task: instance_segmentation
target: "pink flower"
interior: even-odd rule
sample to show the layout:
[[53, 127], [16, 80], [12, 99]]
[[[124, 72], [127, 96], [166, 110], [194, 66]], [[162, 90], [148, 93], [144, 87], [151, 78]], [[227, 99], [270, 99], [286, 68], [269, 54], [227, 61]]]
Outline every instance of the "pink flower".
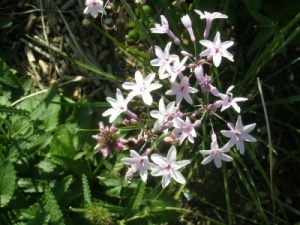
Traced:
[[212, 42], [208, 40], [201, 40], [200, 42], [203, 46], [207, 47], [207, 49], [201, 52], [200, 55], [201, 57], [206, 56], [207, 56], [208, 59], [211, 59], [212, 57], [214, 65], [217, 67], [220, 65], [222, 57], [224, 57], [230, 60], [230, 61], [234, 61], [233, 59], [233, 55], [227, 51], [227, 48], [231, 47], [234, 43], [233, 41], [226, 41], [222, 43], [221, 44], [220, 34], [221, 33], [217, 32], [215, 37], [214, 42]]
[[127, 97], [125, 100], [120, 90], [118, 88], [116, 94], [116, 99], [110, 98], [112, 97], [107, 97], [106, 99], [111, 105], [113, 107], [108, 109], [101, 115], [106, 116], [110, 116], [109, 121], [111, 123], [122, 113], [124, 113], [130, 117], [135, 119], [139, 118], [136, 115], [127, 109], [127, 105], [132, 98], [133, 97]]
[[95, 19], [98, 15], [98, 13], [102, 13], [106, 15], [106, 12], [103, 6], [103, 1], [101, 0], [86, 0], [86, 4], [85, 2], [86, 7], [83, 13], [86, 14], [90, 13]]
[[198, 92], [198, 90], [192, 87], [190, 87], [189, 80], [187, 77], [183, 77], [180, 83], [175, 82], [171, 82], [172, 88], [172, 89], [166, 92], [166, 95], [176, 95], [176, 104], [180, 103], [181, 102], [183, 98], [190, 104], [192, 105], [193, 103], [190, 93], [194, 93]]
[[206, 165], [207, 164], [213, 160], [216, 167], [219, 168], [222, 166], [222, 160], [229, 162], [233, 160], [233, 158], [225, 154], [225, 153], [229, 151], [229, 147], [230, 146], [226, 145], [222, 148], [219, 148], [217, 141], [217, 138], [215, 134], [212, 134], [211, 150], [201, 150], [200, 153], [207, 156], [201, 163], [202, 165]]
[[173, 120], [178, 117], [181, 117], [182, 115], [183, 114], [179, 111], [178, 107], [175, 106], [175, 101], [171, 102], [166, 106], [168, 107], [165, 106], [163, 98], [162, 97], [159, 101], [159, 110], [153, 110], [149, 113], [152, 117], [157, 119], [156, 123], [154, 125], [154, 130], [167, 130], [172, 127], [173, 127]]
[[121, 160], [124, 164], [132, 166], [131, 167], [131, 168], [127, 173], [125, 177], [125, 181], [127, 178], [131, 176], [132, 177], [135, 172], [139, 171], [140, 176], [143, 181], [146, 182], [148, 173], [148, 170], [152, 170], [150, 169], [154, 168], [154, 164], [149, 162], [148, 157], [147, 155], [140, 155], [134, 150], [130, 150], [130, 154], [131, 158], [122, 158]]
[[135, 79], [136, 83], [131, 82], [127, 82], [123, 83], [122, 87], [127, 90], [132, 90], [129, 94], [130, 97], [133, 97], [137, 95], [141, 95], [143, 100], [145, 104], [150, 105], [152, 104], [153, 100], [153, 99], [150, 93], [152, 91], [160, 88], [163, 85], [156, 83], [152, 83], [155, 77], [155, 73], [151, 73], [144, 79], [140, 71], [138, 69], [135, 73]]
[[199, 14], [201, 19], [206, 19], [206, 27], [204, 33], [204, 38], [206, 39], [209, 35], [210, 30], [212, 22], [214, 19], [219, 18], [223, 19], [224, 18], [229, 18], [224, 14], [222, 14], [218, 12], [211, 13], [204, 11], [204, 15], [201, 11], [198, 10], [195, 10], [196, 13]]
[[169, 28], [169, 25], [167, 19], [166, 20], [165, 16], [161, 15], [160, 18], [161, 16], [161, 24], [155, 23], [155, 27], [150, 29], [152, 33], [154, 33], [167, 34], [171, 39], [172, 37], [173, 41], [176, 45], [180, 45], [180, 41], [173, 33]]
[[158, 165], [157, 166], [153, 168], [152, 172], [151, 173], [152, 176], [162, 176], [162, 187], [164, 188], [170, 184], [172, 178], [179, 183], [184, 184], [186, 181], [182, 174], [178, 171], [181, 168], [186, 165], [190, 163], [190, 161], [188, 160], [176, 161], [177, 150], [176, 150], [175, 146], [172, 146], [169, 150], [166, 158], [156, 154], [151, 155], [151, 158], [154, 163]]
[[231, 106], [232, 107], [239, 113], [240, 113], [240, 108], [237, 104], [237, 102], [240, 102], [248, 100], [248, 99], [243, 97], [239, 97], [233, 98], [233, 94], [230, 92], [234, 87], [235, 86], [231, 86], [227, 89], [226, 94], [219, 93], [218, 95], [222, 100], [221, 99], [222, 106], [221, 111], [223, 111]]
[[174, 126], [175, 127], [172, 132], [172, 135], [176, 137], [177, 139], [179, 136], [179, 144], [181, 145], [186, 138], [192, 143], [194, 143], [194, 137], [198, 136], [197, 135], [196, 132], [194, 128], [197, 126], [200, 126], [201, 122], [201, 120], [197, 120], [194, 124], [192, 124], [189, 117], [188, 118], [187, 116], [185, 121], [180, 118], [177, 118], [173, 121], [175, 121]]
[[114, 126], [113, 125], [109, 127], [108, 126], [104, 126], [103, 122], [99, 122], [99, 134], [95, 135], [91, 135], [93, 136], [91, 137], [97, 141], [97, 146], [96, 144], [95, 149], [99, 149], [102, 154], [104, 158], [106, 158], [112, 150], [117, 151], [121, 150], [124, 148], [124, 144], [128, 142], [125, 139], [121, 138], [118, 129]]
[[243, 125], [242, 120], [240, 115], [239, 114], [235, 127], [231, 124], [229, 124], [229, 126], [230, 130], [221, 130], [220, 132], [225, 136], [229, 138], [230, 138], [228, 145], [231, 147], [235, 145], [236, 145], [237, 150], [239, 150], [241, 154], [244, 154], [245, 150], [244, 143], [243, 141], [251, 142], [255, 142], [257, 140], [256, 139], [252, 137], [249, 133], [254, 129], [256, 125], [255, 123], [244, 126]]
[[180, 62], [179, 57], [174, 61], [172, 66], [170, 67], [170, 71], [168, 71], [171, 77], [170, 78], [171, 82], [174, 82], [175, 81], [177, 77], [183, 78], [182, 70], [183, 72], [186, 68], [185, 64], [188, 58], [188, 56], [185, 56]]
[[155, 46], [155, 53], [158, 58], [151, 60], [150, 63], [153, 66], [158, 66], [159, 68], [158, 74], [160, 79], [164, 79], [170, 76], [169, 75], [169, 74], [165, 72], [171, 71], [171, 63], [175, 61], [178, 57], [179, 58], [177, 55], [173, 54], [170, 55], [169, 50], [170, 52], [171, 44], [173, 43], [169, 42], [166, 46], [164, 52], [159, 46]]
[[200, 65], [194, 69], [195, 76], [198, 81], [200, 85], [202, 93], [211, 92], [214, 96], [218, 96], [219, 92], [217, 88], [214, 86], [210, 84], [211, 79], [210, 76], [204, 75], [203, 67]]

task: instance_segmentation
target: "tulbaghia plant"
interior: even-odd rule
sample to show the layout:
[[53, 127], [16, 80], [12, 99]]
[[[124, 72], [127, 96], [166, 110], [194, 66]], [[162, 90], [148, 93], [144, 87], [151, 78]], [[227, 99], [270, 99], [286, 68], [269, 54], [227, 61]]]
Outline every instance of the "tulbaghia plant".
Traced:
[[[195, 38], [192, 22], [188, 14], [181, 17], [182, 26], [186, 29], [191, 41], [195, 47], [195, 53], [201, 45], [203, 51], [193, 54], [189, 53], [181, 43], [180, 39], [172, 31], [167, 19], [164, 15], [160, 15], [161, 23], [155, 23], [154, 27], [149, 30], [153, 33], [168, 36], [171, 40], [164, 46], [154, 46], [155, 57], [149, 62], [154, 68], [147, 75], [137, 70], [134, 77], [135, 82], [126, 82], [121, 85], [124, 90], [116, 89], [116, 99], [109, 97], [105, 98], [112, 106], [101, 115], [109, 117], [109, 123], [115, 123], [117, 118], [123, 118], [123, 124], [137, 124], [141, 127], [137, 137], [130, 139], [135, 147], [130, 150], [130, 157], [126, 157], [120, 160], [129, 167], [124, 180], [129, 181], [139, 174], [142, 181], [147, 182], [149, 174], [154, 177], [162, 177], [162, 188], [166, 187], [174, 180], [181, 184], [185, 184], [186, 180], [180, 170], [192, 162], [188, 159], [182, 159], [191, 153], [182, 153], [177, 160], [177, 150], [184, 144], [194, 144], [197, 139], [211, 144], [207, 151], [199, 149], [199, 153], [204, 156], [202, 162], [194, 162], [205, 165], [213, 161], [217, 168], [222, 167], [222, 161], [230, 162], [234, 159], [229, 155], [234, 146], [242, 155], [245, 151], [244, 141], [253, 143], [255, 139], [249, 134], [255, 127], [255, 123], [243, 127], [241, 115], [239, 115], [235, 126], [220, 115], [226, 110], [232, 110], [236, 113], [241, 114], [240, 104], [248, 99], [243, 97], [237, 97], [233, 90], [234, 85], [229, 86], [225, 94], [212, 83], [216, 75], [207, 72], [207, 68], [219, 67], [224, 60], [234, 62], [234, 56], [227, 50], [235, 44], [232, 40], [221, 42], [221, 32], [217, 31], [212, 41], [207, 39], [210, 33], [213, 20], [227, 18], [227, 16], [218, 12], [209, 13], [196, 10], [194, 11], [200, 15], [200, 19], [206, 19], [206, 26], [203, 38]], [[105, 149], [110, 146], [102, 139], [116, 128], [112, 127], [100, 132], [100, 135], [94, 137], [98, 142], [97, 146], [105, 157], [109, 154], [110, 150]], [[215, 130], [213, 117], [227, 123], [229, 130]], [[212, 135], [207, 137], [199, 133], [200, 127], [206, 124], [209, 120]], [[91, 4], [89, 0], [85, 12], [90, 12], [94, 17], [96, 4]], [[169, 150], [157, 148], [158, 137], [166, 143], [161, 146], [169, 146]], [[227, 141], [224, 146], [219, 146], [218, 141], [223, 135]], [[178, 49], [178, 45], [182, 49], [180, 55], [173, 53], [172, 48]], [[122, 141], [112, 138], [114, 144], [119, 143], [118, 146], [122, 146]], [[105, 9], [101, 9], [98, 13], [105, 13]], [[93, 1], [99, 3], [102, 1]]]

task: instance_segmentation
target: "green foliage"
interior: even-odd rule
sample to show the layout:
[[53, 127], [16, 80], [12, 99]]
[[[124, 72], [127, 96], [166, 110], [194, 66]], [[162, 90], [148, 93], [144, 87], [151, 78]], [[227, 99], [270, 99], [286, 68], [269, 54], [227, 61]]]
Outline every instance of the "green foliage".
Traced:
[[8, 204], [12, 197], [15, 190], [16, 173], [14, 167], [12, 163], [5, 163], [5, 164], [1, 162], [0, 165], [0, 207], [4, 207], [7, 203]]
[[[166, 40], [154, 35], [150, 35], [149, 28], [160, 20], [159, 15], [165, 14], [175, 34], [182, 39], [189, 39], [179, 26], [181, 16], [188, 12], [192, 17], [194, 30], [198, 37], [201, 37], [204, 26], [198, 15], [192, 15], [194, 9], [217, 11], [228, 14], [229, 22], [216, 22], [212, 29], [218, 30], [229, 38], [235, 38], [237, 45], [234, 50], [236, 66], [216, 71], [220, 85], [230, 83], [236, 84], [236, 91], [242, 96], [251, 96], [253, 102], [245, 107], [246, 113], [257, 120], [257, 126], [260, 131], [257, 144], [247, 148], [245, 156], [233, 153], [234, 163], [228, 168], [223, 168], [224, 184], [220, 184], [222, 180], [212, 182], [211, 174], [218, 174], [212, 167], [202, 168], [199, 164], [200, 158], [197, 153], [200, 147], [204, 150], [205, 142], [197, 143], [189, 149], [193, 157], [193, 167], [190, 171], [187, 184], [176, 191], [172, 185], [164, 190], [154, 186], [151, 179], [145, 184], [135, 177], [130, 184], [124, 181], [125, 168], [120, 160], [126, 153], [119, 152], [104, 159], [94, 147], [96, 143], [92, 140], [91, 135], [96, 133], [99, 120], [98, 113], [108, 104], [103, 102], [95, 103], [85, 99], [75, 103], [67, 93], [62, 96], [56, 82], [46, 90], [35, 92], [30, 77], [22, 77], [0, 57], [0, 223], [6, 225], [77, 224], [87, 225], [100, 224], [173, 224], [180, 219], [190, 217], [193, 222], [209, 221], [214, 224], [269, 224], [278, 223], [287, 224], [295, 222], [277, 189], [277, 183], [272, 199], [278, 212], [276, 218], [269, 216], [272, 206], [262, 199], [261, 192], [268, 192], [272, 186], [267, 160], [268, 154], [266, 150], [269, 145], [264, 134], [264, 115], [261, 109], [262, 105], [256, 96], [256, 78], [261, 77], [267, 91], [266, 104], [269, 110], [272, 130], [276, 135], [274, 142], [278, 139], [287, 139], [288, 145], [273, 144], [273, 152], [278, 161], [274, 171], [283, 171], [292, 165], [299, 165], [299, 140], [300, 120], [298, 107], [300, 91], [296, 81], [288, 83], [286, 74], [296, 74], [300, 58], [294, 51], [299, 46], [300, 18], [298, 1], [290, 0], [289, 4], [278, 2], [257, 0], [199, 1], [148, 1], [145, 5], [134, 4], [121, 0], [122, 5], [132, 20], [128, 23], [130, 40], [142, 42], [146, 46], [161, 43], [166, 45]], [[151, 71], [148, 54], [122, 43], [94, 23], [95, 28], [103, 35], [118, 49], [144, 69]], [[104, 79], [119, 85], [124, 79], [106, 72], [66, 55], [56, 52], [69, 61], [98, 74]], [[225, 198], [225, 204], [219, 205], [218, 195], [207, 197], [199, 192], [211, 182]], [[252, 216], [236, 209], [236, 194], [238, 190], [238, 204], [248, 204], [255, 209]], [[0, 30], [4, 31], [13, 25], [10, 19], [0, 18]], [[137, 130], [138, 126], [124, 127], [121, 131], [126, 134]], [[182, 189], [193, 197], [190, 203], [181, 197]], [[0, 36], [0, 44], [6, 43], [5, 31]], [[205, 125], [201, 137], [208, 136]], [[160, 136], [155, 144], [159, 145], [164, 136]], [[200, 205], [194, 212], [190, 208]], [[274, 91], [269, 91], [268, 86], [272, 86]], [[183, 203], [191, 207], [186, 209]], [[46, 46], [35, 41], [39, 46]], [[222, 78], [229, 74], [229, 78]]]
[[50, 223], [61, 225], [66, 224], [64, 223], [63, 214], [55, 198], [55, 197], [48, 186], [46, 186], [45, 188], [45, 192], [42, 201], [44, 205], [44, 208], [46, 212], [50, 217]]
[[82, 175], [83, 192], [84, 199], [87, 204], [90, 205], [92, 204], [91, 195], [91, 193], [89, 185], [88, 180], [85, 174]]

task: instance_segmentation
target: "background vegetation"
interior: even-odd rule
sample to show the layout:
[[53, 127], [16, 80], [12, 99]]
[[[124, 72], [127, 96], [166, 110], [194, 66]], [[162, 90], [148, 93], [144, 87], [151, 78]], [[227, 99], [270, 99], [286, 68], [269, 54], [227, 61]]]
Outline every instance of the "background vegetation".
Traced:
[[[298, 0], [279, 1], [265, 0], [154, 1], [150, 0], [139, 3], [124, 0], [110, 2], [107, 9], [108, 17], [94, 19], [83, 14], [84, 1], [4, 1], [0, 5], [0, 224], [28, 225], [55, 224], [254, 224], [296, 224], [300, 222], [299, 182], [300, 156], [299, 132], [300, 128], [299, 93], [300, 8]], [[197, 152], [209, 145], [210, 140], [205, 125], [201, 129], [202, 138], [192, 146], [183, 145], [181, 152], [186, 151], [192, 159], [192, 165], [184, 171], [187, 181], [186, 185], [173, 184], [163, 190], [158, 182], [151, 180], [146, 184], [135, 178], [130, 185], [124, 181], [126, 168], [119, 160], [127, 155], [127, 151], [118, 152], [105, 159], [93, 147], [97, 144], [90, 136], [98, 133], [98, 122], [106, 120], [100, 116], [109, 105], [104, 100], [125, 80], [132, 76], [137, 68], [150, 72], [148, 49], [154, 44], [163, 47], [167, 43], [166, 37], [152, 34], [148, 31], [163, 13], [168, 19], [172, 30], [189, 46], [187, 33], [181, 34], [180, 17], [188, 13], [193, 20], [193, 26], [197, 37], [201, 37], [205, 24], [193, 10], [217, 11], [228, 15], [229, 19], [215, 22], [213, 29], [222, 32], [222, 38], [235, 40], [234, 52], [235, 64], [223, 64], [215, 74], [219, 74], [218, 83], [219, 88], [234, 84], [236, 93], [250, 99], [242, 106], [244, 124], [256, 122], [258, 127], [253, 134], [258, 141], [252, 145], [247, 145], [244, 157], [233, 153], [234, 162], [218, 169], [211, 165], [205, 167], [200, 165], [202, 158]], [[125, 137], [136, 134], [138, 127], [123, 127], [120, 134]]]

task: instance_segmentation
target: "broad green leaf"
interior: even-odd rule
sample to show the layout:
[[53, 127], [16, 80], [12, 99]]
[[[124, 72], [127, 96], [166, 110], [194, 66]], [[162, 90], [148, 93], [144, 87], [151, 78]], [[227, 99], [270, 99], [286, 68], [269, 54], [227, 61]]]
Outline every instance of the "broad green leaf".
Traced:
[[41, 104], [34, 108], [33, 112], [31, 114], [31, 118], [34, 120], [38, 120], [43, 122], [43, 124], [42, 128], [44, 128], [46, 132], [52, 131], [57, 127], [58, 123], [58, 119], [60, 107], [60, 97], [58, 93], [58, 88], [57, 84], [53, 84], [46, 94], [46, 96], [42, 99]]
[[47, 173], [50, 173], [54, 171], [56, 167], [55, 164], [54, 164], [47, 158], [43, 159], [45, 160], [40, 161], [38, 165], [37, 166], [39, 169]]
[[59, 118], [60, 104], [60, 97], [58, 93], [58, 89], [57, 84], [53, 84], [49, 90], [33, 94], [30, 96], [26, 96], [26, 98], [18, 104], [18, 108], [22, 109], [26, 111], [31, 112], [30, 117], [35, 123], [37, 125], [42, 129], [43, 129], [47, 132], [53, 131], [57, 127]]
[[69, 158], [73, 158], [76, 154], [75, 148], [73, 142], [73, 138], [68, 129], [63, 125], [59, 125], [61, 126], [58, 126], [55, 132], [51, 141], [50, 148], [50, 153], [53, 155], [63, 156]]
[[2, 207], [9, 203], [10, 199], [11, 199], [15, 189], [16, 172], [12, 163], [8, 163], [4, 164], [0, 164], [0, 207]]

